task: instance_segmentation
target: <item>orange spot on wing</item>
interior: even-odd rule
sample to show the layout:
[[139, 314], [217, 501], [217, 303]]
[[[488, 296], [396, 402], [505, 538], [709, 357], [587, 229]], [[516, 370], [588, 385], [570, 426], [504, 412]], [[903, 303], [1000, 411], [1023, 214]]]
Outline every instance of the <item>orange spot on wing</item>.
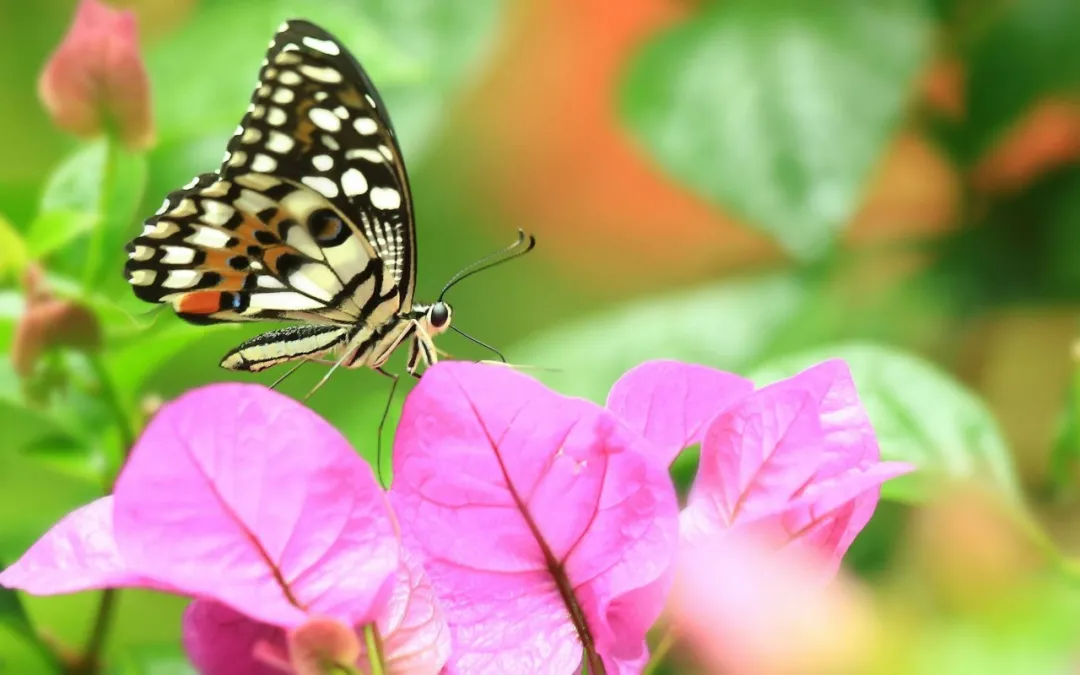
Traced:
[[211, 314], [219, 310], [222, 293], [217, 291], [201, 291], [187, 294], [181, 297], [177, 303], [176, 310], [181, 313], [192, 314]]

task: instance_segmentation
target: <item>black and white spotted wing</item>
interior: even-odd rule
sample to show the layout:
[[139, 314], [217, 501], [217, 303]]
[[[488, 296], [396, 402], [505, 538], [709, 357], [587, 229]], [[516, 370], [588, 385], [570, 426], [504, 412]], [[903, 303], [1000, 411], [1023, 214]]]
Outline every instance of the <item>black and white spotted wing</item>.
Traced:
[[405, 167], [388, 113], [371, 80], [353, 56], [330, 34], [307, 21], [293, 20], [285, 23], [271, 42], [251, 104], [229, 144], [219, 175], [226, 178], [251, 173], [265, 173], [311, 189], [323, 196], [365, 236], [387, 268], [387, 276], [397, 284], [402, 310], [410, 309], [415, 282], [415, 235], [411, 194]]
[[446, 327], [419, 323], [426, 308], [414, 307], [416, 252], [411, 193], [403, 160], [388, 114], [370, 79], [347, 49], [329, 33], [308, 22], [295, 20], [284, 23], [270, 44], [250, 106], [230, 142], [220, 168], [169, 194], [158, 213], [146, 221], [143, 232], [130, 243], [126, 274], [137, 295], [148, 302], [171, 302], [180, 317], [195, 323], [262, 320], [294, 320], [307, 325], [266, 334], [239, 347], [222, 362], [224, 367], [254, 370], [280, 362], [348, 346], [352, 365], [379, 365], [401, 342], [414, 337], [434, 358], [429, 337]]

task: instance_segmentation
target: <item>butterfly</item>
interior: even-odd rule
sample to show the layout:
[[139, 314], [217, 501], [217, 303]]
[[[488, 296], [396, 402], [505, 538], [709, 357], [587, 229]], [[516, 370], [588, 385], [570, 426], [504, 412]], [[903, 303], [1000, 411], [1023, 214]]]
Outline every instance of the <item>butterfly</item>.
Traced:
[[222, 368], [256, 372], [284, 362], [316, 360], [334, 365], [315, 389], [339, 366], [372, 368], [392, 377], [381, 368], [400, 345], [409, 344], [405, 370], [416, 378], [420, 365], [431, 366], [439, 359], [432, 339], [451, 327], [452, 307], [441, 298], [453, 283], [492, 263], [490, 259], [527, 252], [536, 241], [520, 232], [518, 242], [456, 274], [433, 304], [415, 304], [416, 250], [413, 202], [401, 151], [384, 103], [361, 65], [335, 37], [310, 22], [292, 19], [281, 26], [271, 42], [250, 105], [228, 144], [221, 167], [168, 194], [159, 210], [127, 246], [126, 277], [140, 300], [170, 304], [181, 319], [197, 324], [271, 320], [294, 322], [241, 343], [221, 360]]

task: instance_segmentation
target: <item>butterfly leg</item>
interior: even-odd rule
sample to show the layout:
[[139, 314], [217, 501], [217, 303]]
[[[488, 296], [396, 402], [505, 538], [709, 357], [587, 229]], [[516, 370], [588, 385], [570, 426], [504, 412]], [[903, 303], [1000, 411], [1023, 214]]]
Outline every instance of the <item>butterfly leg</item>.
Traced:
[[320, 388], [325, 384], [338, 367], [342, 365], [344, 361], [352, 355], [352, 350], [346, 349], [344, 354], [334, 364], [313, 388], [302, 399], [306, 401]]
[[287, 378], [295, 372], [303, 365], [307, 362], [307, 359], [301, 359], [299, 362], [278, 378], [270, 385], [269, 389], [275, 389]]
[[386, 487], [382, 475], [381, 446], [382, 432], [389, 412], [400, 375], [387, 372], [381, 367], [376, 367], [375, 371], [389, 378], [392, 380], [391, 389], [379, 424], [377, 428], [377, 452], [376, 463], [377, 473], [380, 484]]

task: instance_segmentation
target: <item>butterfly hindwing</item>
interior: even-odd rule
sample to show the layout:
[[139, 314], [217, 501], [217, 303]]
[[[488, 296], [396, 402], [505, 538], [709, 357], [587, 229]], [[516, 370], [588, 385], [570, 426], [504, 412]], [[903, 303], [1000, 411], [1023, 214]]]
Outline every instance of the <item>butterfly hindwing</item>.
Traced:
[[283, 25], [271, 43], [248, 110], [229, 143], [219, 174], [225, 177], [261, 172], [308, 188], [322, 196], [347, 217], [346, 222], [357, 236], [364, 237], [383, 263], [388, 281], [394, 281], [403, 310], [411, 306], [415, 277], [415, 238], [410, 188], [400, 150], [388, 114], [371, 81], [345, 47], [327, 32], [305, 21], [292, 20]]
[[128, 276], [138, 297], [149, 302], [170, 302], [182, 318], [197, 323], [277, 319], [349, 325], [368, 319], [380, 321], [398, 309], [395, 283], [386, 277], [384, 265], [365, 239], [352, 235], [343, 216], [321, 194], [263, 174], [240, 175], [231, 180], [204, 173], [182, 190], [170, 193], [160, 212], [146, 222], [143, 233], [129, 244]]

